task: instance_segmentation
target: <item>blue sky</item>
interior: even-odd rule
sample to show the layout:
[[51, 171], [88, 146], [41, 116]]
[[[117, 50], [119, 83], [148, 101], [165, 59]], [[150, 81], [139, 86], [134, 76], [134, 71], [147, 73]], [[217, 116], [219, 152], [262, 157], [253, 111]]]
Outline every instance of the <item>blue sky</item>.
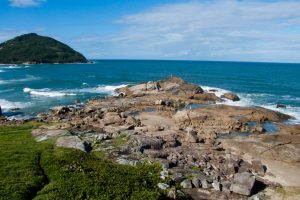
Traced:
[[102, 0], [0, 0], [0, 42], [4, 41], [20, 34], [32, 32], [53, 37], [66, 43], [84, 54], [89, 58], [120, 59], [169, 59], [204, 60], [251, 61], [286, 62], [300, 62], [300, 0], [194, 0], [190, 1], [178, 0]]

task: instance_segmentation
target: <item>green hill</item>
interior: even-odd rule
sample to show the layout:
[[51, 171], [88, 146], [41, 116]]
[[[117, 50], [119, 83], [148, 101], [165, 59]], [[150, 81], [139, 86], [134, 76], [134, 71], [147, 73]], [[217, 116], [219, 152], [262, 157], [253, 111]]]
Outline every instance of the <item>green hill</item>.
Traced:
[[0, 63], [7, 64], [13, 64], [30, 63], [34, 64], [47, 63], [86, 63], [87, 60], [81, 53], [77, 52], [68, 46], [52, 38], [48, 37], [40, 36], [34, 33], [30, 33], [23, 35], [19, 36], [7, 41], [0, 44]]

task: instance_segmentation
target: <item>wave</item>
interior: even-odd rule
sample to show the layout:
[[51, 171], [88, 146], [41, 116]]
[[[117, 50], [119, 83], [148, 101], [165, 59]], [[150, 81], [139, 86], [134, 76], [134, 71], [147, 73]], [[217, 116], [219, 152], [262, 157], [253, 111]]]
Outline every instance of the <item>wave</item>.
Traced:
[[101, 86], [89, 88], [84, 88], [72, 90], [70, 90], [74, 92], [85, 93], [89, 93], [102, 94], [106, 94], [113, 95], [115, 94], [115, 90], [119, 88], [125, 87], [128, 85], [122, 84], [121, 85], [111, 86], [113, 85]]
[[6, 72], [4, 70], [0, 70], [0, 73]]
[[16, 108], [20, 108], [20, 109], [28, 107], [30, 107], [32, 104], [28, 102], [15, 102], [9, 101], [5, 99], [0, 99], [0, 105], [1, 107], [4, 111]]
[[27, 77], [26, 75], [26, 78], [17, 79], [1, 80], [0, 79], [0, 84], [2, 85], [7, 84], [11, 84], [25, 82], [33, 81], [41, 79], [39, 77], [35, 77], [35, 76], [28, 75]]
[[71, 93], [67, 93], [56, 91], [51, 91], [51, 90], [47, 88], [43, 89], [37, 89], [25, 88], [24, 87], [23, 92], [28, 93], [34, 96], [39, 96], [52, 97], [56, 97], [71, 96], [75, 96], [76, 94]]
[[11, 66], [6, 66], [2, 67], [2, 65], [0, 68], [5, 69], [18, 69], [23, 67], [16, 65], [9, 65]]
[[88, 93], [95, 94], [103, 94], [114, 95], [115, 93], [114, 91], [119, 88], [127, 86], [122, 84], [123, 85], [111, 86], [112, 85], [105, 86], [101, 86], [89, 88], [70, 89], [60, 90], [52, 90], [48, 88], [40, 89], [23, 88], [23, 92], [28, 93], [34, 96], [41, 96], [52, 97], [56, 97], [73, 96], [80, 95]]
[[[223, 102], [219, 102], [216, 104], [223, 104], [233, 106], [247, 107], [256, 106], [262, 107], [268, 109], [286, 114], [293, 117], [295, 118], [290, 120], [286, 123], [293, 124], [300, 124], [300, 107], [290, 106], [285, 107], [287, 108], [277, 108], [277, 103], [268, 103], [268, 98], [277, 99], [275, 95], [263, 93], [246, 94], [244, 93], [238, 93], [236, 94], [240, 97], [240, 101], [233, 101], [226, 99], [222, 98]], [[207, 92], [211, 92], [217, 94], [215, 95], [221, 98], [224, 93], [231, 92], [231, 91], [219, 88], [206, 86], [200, 86]], [[279, 97], [279, 99], [294, 100], [299, 101], [300, 98], [297, 97], [293, 97], [289, 95], [287, 95]]]

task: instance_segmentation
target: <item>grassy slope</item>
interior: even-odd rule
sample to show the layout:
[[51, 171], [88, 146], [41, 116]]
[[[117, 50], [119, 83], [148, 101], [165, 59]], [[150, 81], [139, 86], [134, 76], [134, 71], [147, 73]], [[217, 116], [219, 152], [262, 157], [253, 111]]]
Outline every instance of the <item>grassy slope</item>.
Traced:
[[32, 125], [26, 125], [18, 127], [0, 127], [0, 199], [29, 199], [33, 198], [38, 199], [158, 199], [164, 197], [155, 186], [159, 182], [158, 168], [155, 166], [146, 166], [134, 167], [119, 165], [103, 158], [99, 158], [92, 154], [87, 154], [77, 150], [69, 149], [54, 148], [53, 142], [49, 141], [44, 143], [36, 143], [31, 136]]

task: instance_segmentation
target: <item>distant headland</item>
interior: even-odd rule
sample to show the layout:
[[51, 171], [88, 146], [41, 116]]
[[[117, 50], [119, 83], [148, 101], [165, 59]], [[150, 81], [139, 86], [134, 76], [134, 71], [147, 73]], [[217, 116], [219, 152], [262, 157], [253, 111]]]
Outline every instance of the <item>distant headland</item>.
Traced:
[[20, 64], [24, 63], [29, 64], [55, 63], [88, 63], [87, 59], [80, 53], [74, 50], [69, 46], [50, 37], [41, 36], [35, 33], [30, 33], [28, 34], [21, 35], [0, 44], [0, 63], [5, 64]]

